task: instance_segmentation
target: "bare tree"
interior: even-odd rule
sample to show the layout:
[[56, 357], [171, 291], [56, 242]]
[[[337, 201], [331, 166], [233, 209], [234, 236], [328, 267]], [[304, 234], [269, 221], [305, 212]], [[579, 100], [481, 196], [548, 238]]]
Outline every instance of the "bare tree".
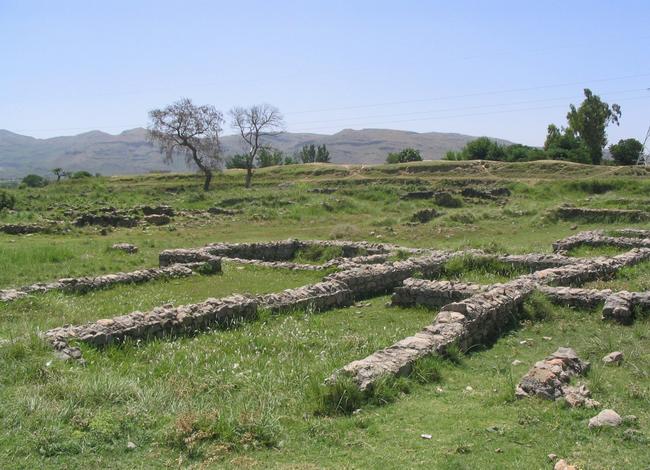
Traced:
[[205, 177], [203, 190], [208, 191], [213, 175], [213, 170], [218, 169], [221, 158], [219, 135], [222, 130], [221, 126], [224, 122], [223, 114], [210, 105], [196, 106], [190, 99], [184, 98], [162, 109], [155, 109], [149, 112], [150, 122], [148, 132], [150, 140], [159, 145], [167, 163], [172, 162], [175, 153], [184, 154], [188, 165], [196, 165]]
[[52, 173], [57, 177], [57, 181], [58, 183], [65, 174], [66, 174], [62, 168], [57, 168], [59, 167], [52, 169]]
[[245, 165], [247, 173], [246, 174], [245, 185], [248, 189], [251, 185], [254, 163], [259, 150], [265, 147], [263, 141], [264, 137], [269, 136], [277, 135], [283, 132], [284, 124], [283, 118], [279, 111], [276, 107], [266, 104], [250, 106], [250, 108], [238, 107], [233, 108], [230, 112], [232, 120], [232, 125], [239, 133], [243, 143], [247, 148]]

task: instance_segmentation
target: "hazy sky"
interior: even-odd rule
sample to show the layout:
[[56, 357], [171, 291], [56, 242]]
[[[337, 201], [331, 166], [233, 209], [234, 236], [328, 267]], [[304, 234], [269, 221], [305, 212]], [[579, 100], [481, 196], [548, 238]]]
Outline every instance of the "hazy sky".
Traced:
[[112, 133], [147, 124], [147, 111], [187, 96], [199, 104], [210, 103], [225, 112], [234, 105], [267, 102], [278, 106], [285, 115], [289, 131], [333, 133], [345, 128], [394, 128], [421, 132], [438, 131], [493, 136], [533, 145], [542, 145], [548, 123], [564, 124], [569, 103], [579, 103], [583, 87], [589, 87], [607, 101], [620, 103], [623, 113], [620, 128], [610, 128], [610, 141], [625, 137], [641, 138], [650, 124], [650, 30], [650, 1], [380, 1], [160, 1], [56, 1], [0, 0], [0, 128], [39, 137], [76, 134], [97, 128]]

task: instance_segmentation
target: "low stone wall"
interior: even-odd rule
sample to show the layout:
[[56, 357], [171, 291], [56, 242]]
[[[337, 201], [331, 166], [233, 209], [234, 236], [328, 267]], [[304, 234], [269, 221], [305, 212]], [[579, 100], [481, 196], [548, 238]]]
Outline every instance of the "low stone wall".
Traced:
[[650, 220], [650, 213], [638, 210], [620, 209], [583, 208], [568, 206], [561, 206], [554, 210], [556, 217], [565, 220], [575, 220], [577, 219], [590, 222], [600, 222], [610, 220], [623, 220], [631, 222], [640, 222]]
[[308, 285], [293, 289], [288, 289], [281, 292], [264, 295], [258, 297], [259, 304], [263, 308], [267, 308], [274, 312], [288, 311], [307, 308], [318, 311], [347, 306], [351, 305], [354, 301], [353, 292], [349, 290], [345, 284], [333, 281], [327, 281], [319, 283]]
[[481, 343], [498, 333], [510, 320], [512, 312], [518, 309], [528, 295], [534, 290], [535, 282], [526, 275], [501, 286], [473, 296], [460, 302], [447, 304], [437, 316], [435, 322], [414, 335], [404, 339], [361, 360], [352, 362], [333, 374], [327, 381], [334, 382], [341, 375], [351, 376], [361, 390], [365, 390], [381, 377], [387, 374], [399, 375], [408, 373], [415, 361], [429, 354], [444, 354], [449, 345], [458, 344], [461, 348]]
[[165, 215], [171, 217], [175, 216], [175, 212], [172, 207], [167, 205], [149, 206], [140, 206], [140, 209], [145, 216], [152, 215]]
[[385, 293], [400, 285], [403, 281], [416, 273], [420, 273], [427, 277], [433, 277], [439, 275], [445, 262], [460, 253], [440, 252], [433, 252], [428, 256], [418, 257], [386, 264], [360, 266], [326, 276], [324, 280], [340, 282], [346, 285], [354, 293], [355, 297], [363, 297]]
[[257, 300], [239, 294], [221, 299], [209, 299], [204, 302], [177, 307], [167, 306], [158, 307], [148, 312], [135, 312], [110, 319], [105, 319], [82, 325], [57, 328], [46, 332], [45, 337], [61, 355], [79, 360], [81, 354], [78, 348], [70, 345], [70, 341], [78, 341], [99, 347], [130, 338], [135, 339], [152, 337], [172, 333], [190, 333], [255, 318], [257, 314]]
[[485, 255], [488, 257], [492, 257], [496, 260], [533, 271], [537, 270], [564, 266], [575, 263], [575, 258], [568, 257], [560, 254], [543, 254], [532, 253], [534, 254], [512, 255]]
[[650, 238], [628, 237], [618, 237], [606, 236], [603, 232], [599, 231], [587, 231], [579, 233], [553, 243], [553, 252], [560, 254], [564, 254], [574, 248], [581, 246], [611, 246], [625, 249], [634, 248], [650, 248]]
[[650, 230], [639, 229], [631, 228], [627, 228], [625, 229], [621, 229], [613, 231], [613, 236], [619, 237], [640, 238], [650, 239]]
[[83, 214], [76, 218], [74, 222], [76, 226], [81, 227], [88, 225], [97, 225], [107, 227], [109, 226], [114, 227], [127, 227], [125, 228], [135, 227], [138, 223], [139, 219], [137, 217], [118, 212], [104, 212], [102, 213], [89, 213]]
[[[325, 269], [333, 266], [357, 264], [383, 263], [391, 253], [401, 251], [411, 255], [428, 253], [430, 250], [406, 248], [395, 245], [363, 242], [333, 241], [308, 240], [304, 241], [292, 240], [275, 242], [263, 243], [225, 243], [211, 244], [201, 248], [166, 250], [160, 253], [159, 260], [161, 266], [177, 263], [189, 262], [203, 260], [213, 257], [222, 257], [237, 261], [250, 260], [247, 264], [254, 264], [263, 265], [262, 262], [271, 263], [267, 267], [286, 267], [292, 269]], [[320, 265], [308, 265], [290, 262], [300, 250], [313, 246], [341, 248], [342, 257], [334, 259]], [[287, 262], [284, 266], [276, 263]], [[312, 268], [307, 266], [320, 266]]]
[[425, 306], [431, 308], [439, 308], [451, 302], [455, 302], [459, 301], [483, 291], [488, 290], [490, 286], [483, 286], [478, 284], [474, 284], [441, 280], [437, 281], [409, 278], [404, 281], [402, 286], [395, 288], [394, 292], [391, 298], [391, 304], [394, 306], [409, 307], [416, 306]]
[[28, 234], [48, 232], [50, 229], [44, 226], [33, 224], [4, 224], [0, 226], [0, 232], [12, 235], [23, 235]]
[[[386, 373], [396, 375], [410, 372], [413, 362], [428, 354], [443, 354], [450, 345], [455, 344], [464, 349], [476, 344], [483, 344], [498, 335], [507, 325], [529, 295], [541, 286], [552, 282], [559, 283], [584, 282], [610, 275], [622, 267], [640, 262], [650, 257], [650, 249], [635, 249], [621, 255], [588, 259], [576, 259], [574, 264], [542, 270], [518, 278], [503, 284], [489, 286], [487, 290], [478, 292], [465, 299], [444, 305], [434, 323], [412, 336], [404, 339], [361, 360], [352, 362], [333, 374], [328, 380], [333, 383], [340, 374], [351, 376], [362, 391], [367, 388]], [[407, 286], [398, 294], [408, 302], [417, 301], [418, 295], [427, 297], [423, 289], [437, 285], [436, 293], [423, 301], [435, 304], [439, 302], [436, 295], [445, 291], [441, 283], [410, 281], [409, 283], [414, 288], [412, 293], [407, 293]], [[471, 291], [474, 287], [466, 283], [462, 288]], [[455, 296], [453, 289], [449, 288], [445, 292]], [[464, 295], [460, 288], [457, 295]]]
[[32, 294], [43, 293], [54, 290], [76, 293], [82, 293], [107, 288], [115, 285], [141, 283], [164, 278], [177, 278], [190, 276], [197, 270], [206, 273], [215, 273], [221, 271], [220, 259], [216, 258], [208, 262], [177, 264], [162, 268], [153, 268], [123, 273], [122, 272], [92, 277], [65, 278], [49, 283], [38, 283], [13, 289], [0, 290], [0, 302], [9, 302]]

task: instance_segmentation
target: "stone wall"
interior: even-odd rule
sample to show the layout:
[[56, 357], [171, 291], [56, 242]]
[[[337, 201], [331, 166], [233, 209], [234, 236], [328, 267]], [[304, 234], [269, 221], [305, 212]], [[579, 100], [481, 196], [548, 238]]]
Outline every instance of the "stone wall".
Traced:
[[610, 220], [623, 220], [631, 222], [640, 222], [650, 220], [650, 213], [638, 210], [620, 209], [583, 208], [568, 206], [561, 206], [554, 210], [557, 217], [564, 220], [575, 220], [577, 219], [590, 222], [598, 222]]
[[[422, 357], [431, 354], [443, 354], [450, 345], [454, 344], [464, 349], [477, 344], [483, 344], [500, 334], [529, 295], [541, 286], [551, 283], [580, 283], [611, 275], [623, 266], [634, 264], [650, 258], [650, 249], [636, 249], [614, 257], [601, 257], [590, 259], [576, 259], [573, 264], [537, 271], [502, 284], [480, 288], [470, 284], [463, 284], [456, 290], [441, 282], [411, 280], [396, 293], [398, 301], [409, 303], [420, 301], [434, 305], [440, 304], [440, 295], [461, 296], [479, 290], [469, 297], [444, 305], [433, 323], [414, 335], [404, 339], [361, 360], [352, 362], [333, 374], [328, 380], [333, 383], [341, 375], [351, 376], [362, 390], [372, 386], [375, 381], [386, 374], [398, 375], [410, 372], [413, 363]], [[429, 288], [433, 289], [430, 296], [426, 293]]]
[[312, 309], [318, 311], [347, 306], [351, 305], [354, 300], [352, 291], [343, 283], [332, 281], [326, 281], [320, 283], [308, 285], [293, 289], [288, 289], [279, 293], [275, 293], [259, 296], [258, 300], [261, 307], [270, 309], [273, 312], [289, 311], [299, 309]]
[[161, 268], [152, 268], [123, 273], [122, 272], [92, 277], [64, 278], [48, 283], [38, 283], [13, 289], [0, 290], [0, 302], [8, 302], [37, 293], [43, 293], [54, 290], [58, 290], [66, 292], [80, 293], [107, 288], [119, 284], [143, 283], [158, 279], [188, 277], [198, 270], [204, 273], [214, 273], [222, 271], [219, 258], [214, 258], [207, 262], [177, 264]]
[[[642, 238], [634, 236], [626, 237], [617, 237], [607, 236], [600, 230], [594, 231], [585, 231], [558, 241], [553, 244], [553, 252], [560, 254], [565, 254], [572, 249], [581, 246], [590, 246], [594, 247], [603, 246], [611, 246], [625, 249], [634, 248], [650, 248], [650, 238]], [[639, 231], [635, 234], [643, 233], [646, 231]]]
[[81, 358], [80, 350], [69, 343], [73, 341], [78, 341], [98, 347], [131, 338], [135, 339], [153, 337], [171, 333], [191, 333], [255, 318], [257, 314], [257, 300], [239, 294], [221, 299], [209, 299], [200, 303], [176, 307], [168, 306], [158, 307], [148, 312], [135, 312], [110, 319], [104, 319], [78, 326], [67, 326], [50, 330], [45, 334], [46, 338], [61, 355], [76, 359]]

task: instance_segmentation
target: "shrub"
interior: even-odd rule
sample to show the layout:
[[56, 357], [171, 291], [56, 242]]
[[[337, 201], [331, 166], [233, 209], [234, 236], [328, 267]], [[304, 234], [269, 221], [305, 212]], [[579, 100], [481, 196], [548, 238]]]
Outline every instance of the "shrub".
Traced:
[[93, 176], [90, 172], [86, 171], [79, 171], [72, 173], [70, 176], [71, 179], [78, 179], [89, 178]]
[[33, 188], [43, 187], [47, 185], [48, 181], [43, 177], [39, 175], [33, 174], [29, 174], [22, 179], [22, 184], [28, 187]]
[[419, 151], [415, 149], [411, 148], [406, 148], [401, 151], [394, 153], [389, 153], [387, 159], [387, 163], [403, 163], [417, 161], [423, 161]]
[[4, 209], [13, 209], [15, 205], [15, 197], [11, 194], [5, 191], [0, 191], [0, 212]]
[[624, 140], [622, 139], [616, 144], [612, 144], [609, 148], [612, 157], [618, 165], [635, 165], [643, 149], [643, 144], [634, 138]]

